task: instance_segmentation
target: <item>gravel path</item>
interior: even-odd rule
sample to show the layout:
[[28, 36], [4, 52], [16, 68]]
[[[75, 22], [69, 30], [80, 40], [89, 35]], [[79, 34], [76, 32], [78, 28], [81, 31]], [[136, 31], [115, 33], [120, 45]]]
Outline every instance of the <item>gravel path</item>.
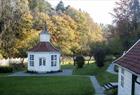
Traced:
[[104, 92], [103, 88], [101, 87], [97, 80], [95, 76], [90, 76], [90, 79], [92, 83], [93, 88], [94, 86], [95, 92], [96, 94], [94, 95], [105, 95]]
[[7, 76], [68, 76], [72, 75], [72, 69], [64, 69], [63, 72], [54, 73], [50, 73], [44, 74], [46, 73], [42, 74], [44, 73], [40, 74], [42, 73], [39, 74], [35, 74], [27, 73], [24, 71], [16, 72], [9, 75]]

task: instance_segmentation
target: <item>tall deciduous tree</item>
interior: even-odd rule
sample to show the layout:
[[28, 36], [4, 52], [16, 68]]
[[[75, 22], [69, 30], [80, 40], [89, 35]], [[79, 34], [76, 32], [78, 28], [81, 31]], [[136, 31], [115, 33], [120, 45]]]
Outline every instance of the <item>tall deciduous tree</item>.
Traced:
[[115, 21], [117, 27], [116, 30], [118, 33], [121, 39], [122, 39], [123, 45], [124, 48], [127, 49], [139, 38], [138, 35], [138, 29], [140, 21], [139, 17], [140, 15], [140, 7], [139, 0], [121, 0], [117, 2], [116, 3], [117, 7], [115, 9], [114, 7], [114, 12], [113, 16], [115, 17], [114, 21]]

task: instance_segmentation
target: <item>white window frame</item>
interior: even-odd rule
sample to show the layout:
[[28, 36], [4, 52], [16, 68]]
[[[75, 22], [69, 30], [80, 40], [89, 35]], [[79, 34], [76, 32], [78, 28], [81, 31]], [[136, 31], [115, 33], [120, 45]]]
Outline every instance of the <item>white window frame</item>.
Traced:
[[125, 71], [124, 68], [121, 68], [121, 74], [124, 74]]
[[40, 58], [39, 59], [39, 66], [46, 66], [46, 58], [42, 57]]
[[30, 61], [30, 66], [34, 66], [34, 55], [30, 55], [29, 58], [30, 56], [30, 60], [29, 63]]
[[56, 66], [57, 64], [57, 55], [51, 55], [51, 66]]

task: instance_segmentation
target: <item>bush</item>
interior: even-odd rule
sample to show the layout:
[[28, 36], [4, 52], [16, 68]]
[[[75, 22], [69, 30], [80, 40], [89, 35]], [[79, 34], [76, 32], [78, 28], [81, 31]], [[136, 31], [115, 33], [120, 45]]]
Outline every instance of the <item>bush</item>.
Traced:
[[83, 56], [81, 55], [77, 56], [76, 55], [75, 63], [77, 67], [78, 68], [82, 68], [85, 63], [85, 60]]
[[25, 64], [20, 64], [22, 63], [19, 64], [14, 63], [10, 64], [10, 68], [11, 66], [15, 71], [19, 70], [23, 70], [25, 68]]
[[104, 65], [105, 56], [105, 52], [103, 48], [99, 47], [98, 47], [94, 49], [94, 55], [93, 53], [96, 63], [96, 65], [99, 67], [103, 67]]
[[0, 67], [0, 73], [8, 73], [13, 72], [13, 68], [11, 67]]

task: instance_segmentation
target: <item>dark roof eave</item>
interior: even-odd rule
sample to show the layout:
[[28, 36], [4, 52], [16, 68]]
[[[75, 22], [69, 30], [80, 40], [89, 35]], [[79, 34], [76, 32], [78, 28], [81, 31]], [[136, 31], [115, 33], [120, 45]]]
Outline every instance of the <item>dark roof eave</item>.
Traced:
[[113, 63], [120, 67], [124, 68], [125, 69], [131, 73], [140, 77], [140, 73], [136, 73], [136, 72], [129, 69], [117, 63]]

